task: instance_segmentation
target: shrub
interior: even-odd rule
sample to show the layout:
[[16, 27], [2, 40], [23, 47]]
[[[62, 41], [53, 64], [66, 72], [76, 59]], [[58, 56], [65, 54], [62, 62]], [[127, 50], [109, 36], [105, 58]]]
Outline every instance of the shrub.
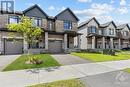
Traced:
[[29, 62], [32, 64], [39, 64], [43, 63], [43, 60], [42, 62], [38, 56], [30, 56], [29, 58]]
[[101, 52], [99, 50], [93, 49], [88, 49], [86, 50], [81, 50], [77, 52], [80, 53], [96, 53], [100, 54]]
[[115, 51], [111, 49], [104, 49], [103, 52], [104, 55], [108, 55], [115, 56]]

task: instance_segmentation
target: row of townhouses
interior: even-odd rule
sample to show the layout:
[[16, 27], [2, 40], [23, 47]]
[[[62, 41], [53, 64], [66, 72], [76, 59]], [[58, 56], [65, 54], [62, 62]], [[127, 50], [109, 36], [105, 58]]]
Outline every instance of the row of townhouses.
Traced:
[[129, 46], [130, 40], [129, 41], [130, 35], [130, 29], [127, 23], [119, 26], [116, 26], [114, 22], [110, 22], [103, 24], [99, 24], [95, 17], [78, 25], [79, 20], [73, 12], [68, 8], [64, 10], [55, 16], [56, 17], [48, 16], [38, 5], [34, 5], [29, 8], [24, 10], [25, 11], [17, 12], [19, 11], [4, 13], [0, 13], [0, 53], [3, 54], [17, 54], [27, 52], [29, 48], [29, 44], [24, 40], [23, 36], [19, 33], [11, 31], [7, 28], [7, 24], [14, 23], [19, 23], [20, 21], [20, 16], [24, 15], [25, 16], [32, 18], [33, 16], [35, 25], [41, 27], [44, 31], [41, 36], [41, 38], [39, 38], [37, 43], [33, 44], [33, 49], [29, 50], [34, 53], [47, 52], [56, 53], [63, 52], [67, 52], [73, 50], [75, 49], [73, 48], [84, 49], [110, 49], [108, 48], [115, 49], [119, 49], [124, 48]]
[[80, 25], [79, 23], [78, 29], [78, 33], [82, 33], [84, 35], [81, 35], [81, 49], [120, 49], [129, 47], [130, 43], [130, 28], [128, 24], [124, 24], [117, 26], [116, 25], [113, 21], [103, 24], [99, 24], [99, 23], [96, 19], [95, 17], [87, 21], [83, 22]]
[[[80, 33], [77, 33], [77, 28], [79, 19], [78, 19], [72, 11], [68, 8], [58, 14], [54, 17], [48, 16], [38, 5], [34, 5], [29, 8], [24, 10], [25, 11], [19, 12], [15, 11], [15, 13], [13, 12], [3, 13], [5, 14], [0, 13], [0, 53], [3, 54], [16, 54], [25, 52], [29, 49], [29, 45], [24, 39], [22, 35], [16, 32], [9, 31], [9, 30], [6, 25], [12, 23], [19, 23], [20, 16], [24, 15], [29, 17], [32, 18], [33, 16], [35, 24], [36, 25], [40, 27], [45, 31], [42, 34], [42, 36], [36, 44], [32, 44], [34, 49], [29, 50], [35, 53], [36, 52], [51, 52], [53, 53], [66, 52], [70, 49], [73, 49], [74, 47], [74, 37], [80, 37]], [[80, 41], [80, 38], [79, 39], [78, 41]]]

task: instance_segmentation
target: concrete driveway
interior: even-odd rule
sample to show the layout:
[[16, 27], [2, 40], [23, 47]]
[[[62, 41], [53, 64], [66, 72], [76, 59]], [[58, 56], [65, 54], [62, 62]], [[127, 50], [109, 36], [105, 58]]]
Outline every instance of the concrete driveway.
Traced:
[[50, 55], [61, 64], [64, 65], [70, 65], [77, 64], [90, 63], [90, 61], [86, 60], [76, 56], [68, 54], [52, 54], [54, 55]]
[[0, 58], [0, 71], [2, 71], [7, 65], [11, 63], [19, 57], [21, 55], [1, 55]]

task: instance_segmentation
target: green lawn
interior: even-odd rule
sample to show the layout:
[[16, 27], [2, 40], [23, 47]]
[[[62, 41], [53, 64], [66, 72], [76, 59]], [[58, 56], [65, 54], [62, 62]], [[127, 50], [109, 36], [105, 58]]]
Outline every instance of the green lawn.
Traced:
[[78, 56], [84, 59], [91, 60], [89, 61], [99, 62], [110, 61], [121, 60], [125, 60], [130, 59], [130, 52], [126, 52], [125, 54], [125, 52], [121, 52], [117, 54], [115, 55], [117, 56], [106, 55], [94, 53], [74, 53], [76, 52], [70, 54], [77, 56]]
[[74, 80], [66, 80], [53, 82], [52, 83], [42, 84], [31, 86], [28, 87], [86, 87], [82, 82], [76, 79], [72, 79]]
[[[6, 67], [3, 71], [19, 70], [26, 69], [37, 68], [46, 67], [59, 66], [60, 66], [60, 64], [48, 54], [40, 54], [36, 55], [23, 55], [21, 56], [13, 62]], [[32, 64], [25, 64], [25, 60], [26, 62], [28, 60], [28, 56], [37, 56], [41, 58], [42, 61], [43, 59], [43, 64], [38, 65]]]
[[127, 72], [130, 73], [130, 68], [123, 70]]

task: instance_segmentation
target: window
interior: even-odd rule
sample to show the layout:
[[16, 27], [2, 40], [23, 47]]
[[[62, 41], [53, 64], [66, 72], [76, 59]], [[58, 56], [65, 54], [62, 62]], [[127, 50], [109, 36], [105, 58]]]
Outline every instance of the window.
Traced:
[[91, 33], [96, 33], [96, 26], [92, 26], [91, 29]]
[[19, 23], [20, 19], [19, 16], [10, 16], [9, 19], [9, 23]]
[[53, 22], [51, 20], [50, 22], [49, 20], [48, 25], [49, 30], [52, 30], [53, 26]]
[[90, 26], [92, 27], [88, 27], [90, 33], [96, 33], [96, 26]]
[[64, 29], [68, 30], [71, 29], [72, 29], [72, 22], [70, 21], [64, 21]]
[[37, 26], [41, 27], [42, 25], [42, 19], [40, 18], [34, 18], [33, 22], [33, 26]]
[[102, 30], [99, 30], [99, 35], [102, 35]]
[[110, 27], [109, 32], [110, 35], [114, 35], [114, 29], [111, 29]]
[[128, 31], [124, 31], [123, 34], [124, 36], [128, 36]]

